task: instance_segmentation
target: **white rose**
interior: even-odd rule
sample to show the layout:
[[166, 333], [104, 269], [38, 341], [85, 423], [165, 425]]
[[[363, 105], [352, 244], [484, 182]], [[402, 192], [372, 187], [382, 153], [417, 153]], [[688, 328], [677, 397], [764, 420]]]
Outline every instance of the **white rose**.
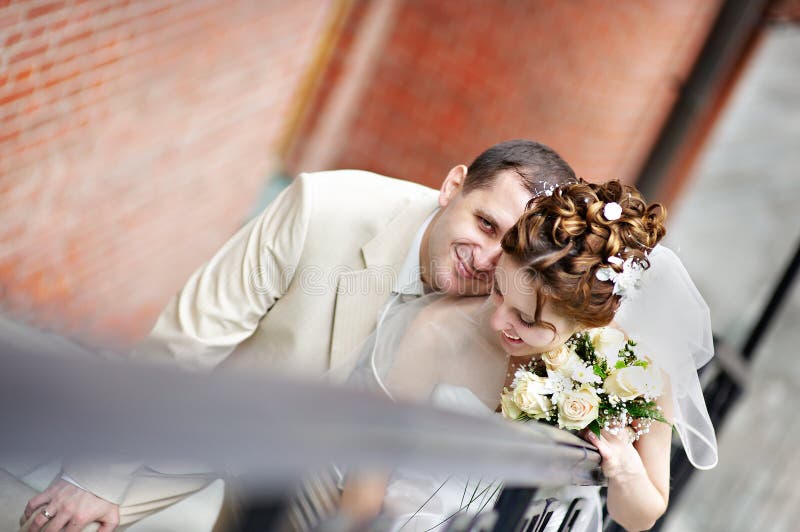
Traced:
[[507, 418], [514, 420], [518, 419], [522, 412], [515, 402], [510, 392], [505, 391], [505, 392], [501, 394], [501, 410], [503, 415]]
[[513, 400], [520, 409], [528, 415], [537, 419], [545, 417], [552, 407], [552, 403], [546, 395], [552, 393], [552, 388], [547, 378], [540, 377], [531, 373], [527, 373], [518, 379], [513, 392]]
[[580, 363], [580, 360], [572, 349], [565, 344], [562, 344], [559, 348], [542, 354], [541, 358], [545, 363], [548, 370], [555, 371], [560, 371], [564, 372], [572, 367], [576, 360]]
[[640, 366], [633, 366], [614, 370], [606, 379], [604, 383], [604, 388], [606, 393], [617, 396], [623, 400], [629, 400], [644, 395], [651, 397], [659, 397], [663, 392], [663, 388], [664, 384], [662, 375], [659, 369], [654, 365], [650, 364], [647, 368]]
[[595, 391], [586, 385], [577, 390], [564, 392], [560, 396], [558, 404], [559, 408], [558, 423], [561, 428], [572, 429], [583, 429], [598, 417], [600, 400]]
[[617, 329], [609, 327], [603, 327], [590, 330], [590, 339], [597, 354], [601, 357], [605, 359], [609, 367], [613, 368], [619, 358], [619, 351], [623, 349], [627, 341], [623, 332]]

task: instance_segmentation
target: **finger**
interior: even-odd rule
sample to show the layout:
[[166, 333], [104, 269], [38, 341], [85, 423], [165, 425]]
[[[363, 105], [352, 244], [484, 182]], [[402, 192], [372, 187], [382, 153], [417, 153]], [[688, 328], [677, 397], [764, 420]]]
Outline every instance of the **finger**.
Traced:
[[62, 530], [67, 525], [70, 520], [70, 515], [66, 512], [59, 512], [48, 523], [45, 528], [47, 532], [58, 532]]
[[118, 523], [114, 522], [115, 523], [109, 522], [105, 522], [98, 528], [97, 532], [112, 532], [115, 530]]
[[599, 437], [593, 433], [589, 433], [588, 438], [589, 436], [590, 441], [598, 450], [604, 460], [608, 460], [611, 454], [611, 450], [609, 445], [607, 441], [601, 436]]
[[119, 524], [120, 519], [118, 509], [116, 506], [114, 506], [102, 516], [97, 520], [102, 525], [97, 532], [100, 532], [104, 530], [112, 531], [116, 529]]
[[30, 525], [28, 532], [41, 532], [41, 531], [49, 521], [43, 514], [41, 511], [37, 512]]
[[24, 511], [25, 522], [32, 516], [34, 512], [42, 506], [50, 502], [52, 497], [48, 490], [45, 491], [32, 497], [27, 504]]
[[19, 521], [21, 529], [27, 531], [26, 525], [31, 518], [30, 516], [27, 517], [23, 514]]

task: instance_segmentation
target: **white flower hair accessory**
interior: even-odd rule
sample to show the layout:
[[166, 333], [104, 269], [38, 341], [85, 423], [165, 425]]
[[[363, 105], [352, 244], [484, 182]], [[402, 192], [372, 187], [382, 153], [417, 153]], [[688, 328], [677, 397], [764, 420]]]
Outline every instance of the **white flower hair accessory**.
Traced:
[[614, 202], [606, 203], [603, 210], [604, 217], [609, 221], [614, 221], [620, 218], [622, 213], [622, 207], [618, 203]]
[[624, 261], [620, 258], [615, 256], [608, 257], [608, 262], [622, 267], [622, 271], [618, 272], [610, 266], [606, 266], [598, 269], [595, 277], [601, 281], [610, 281], [614, 283], [613, 294], [618, 295], [623, 298], [631, 297], [641, 286], [642, 282], [642, 277], [645, 269], [639, 261], [633, 258], [629, 258]]

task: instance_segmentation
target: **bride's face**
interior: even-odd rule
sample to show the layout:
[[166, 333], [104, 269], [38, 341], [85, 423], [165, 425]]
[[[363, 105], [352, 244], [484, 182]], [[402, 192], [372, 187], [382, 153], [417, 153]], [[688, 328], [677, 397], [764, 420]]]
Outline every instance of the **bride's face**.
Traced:
[[545, 352], [559, 347], [575, 332], [579, 329], [578, 324], [567, 316], [554, 309], [552, 305], [546, 303], [541, 313], [541, 320], [555, 326], [555, 332], [549, 328], [535, 323], [535, 317], [537, 298], [535, 285], [518, 265], [503, 253], [496, 269], [494, 286], [491, 297], [496, 308], [491, 318], [491, 326], [498, 334], [500, 342], [505, 352], [513, 356], [529, 356]]

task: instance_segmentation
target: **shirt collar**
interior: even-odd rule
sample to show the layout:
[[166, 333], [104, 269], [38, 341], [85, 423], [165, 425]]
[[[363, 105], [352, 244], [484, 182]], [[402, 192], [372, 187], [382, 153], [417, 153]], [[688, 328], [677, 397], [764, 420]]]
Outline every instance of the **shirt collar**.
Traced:
[[433, 211], [421, 225], [413, 240], [408, 253], [398, 273], [397, 281], [394, 290], [395, 293], [399, 294], [420, 296], [425, 293], [424, 285], [421, 279], [420, 253], [423, 236], [433, 218], [439, 209]]

